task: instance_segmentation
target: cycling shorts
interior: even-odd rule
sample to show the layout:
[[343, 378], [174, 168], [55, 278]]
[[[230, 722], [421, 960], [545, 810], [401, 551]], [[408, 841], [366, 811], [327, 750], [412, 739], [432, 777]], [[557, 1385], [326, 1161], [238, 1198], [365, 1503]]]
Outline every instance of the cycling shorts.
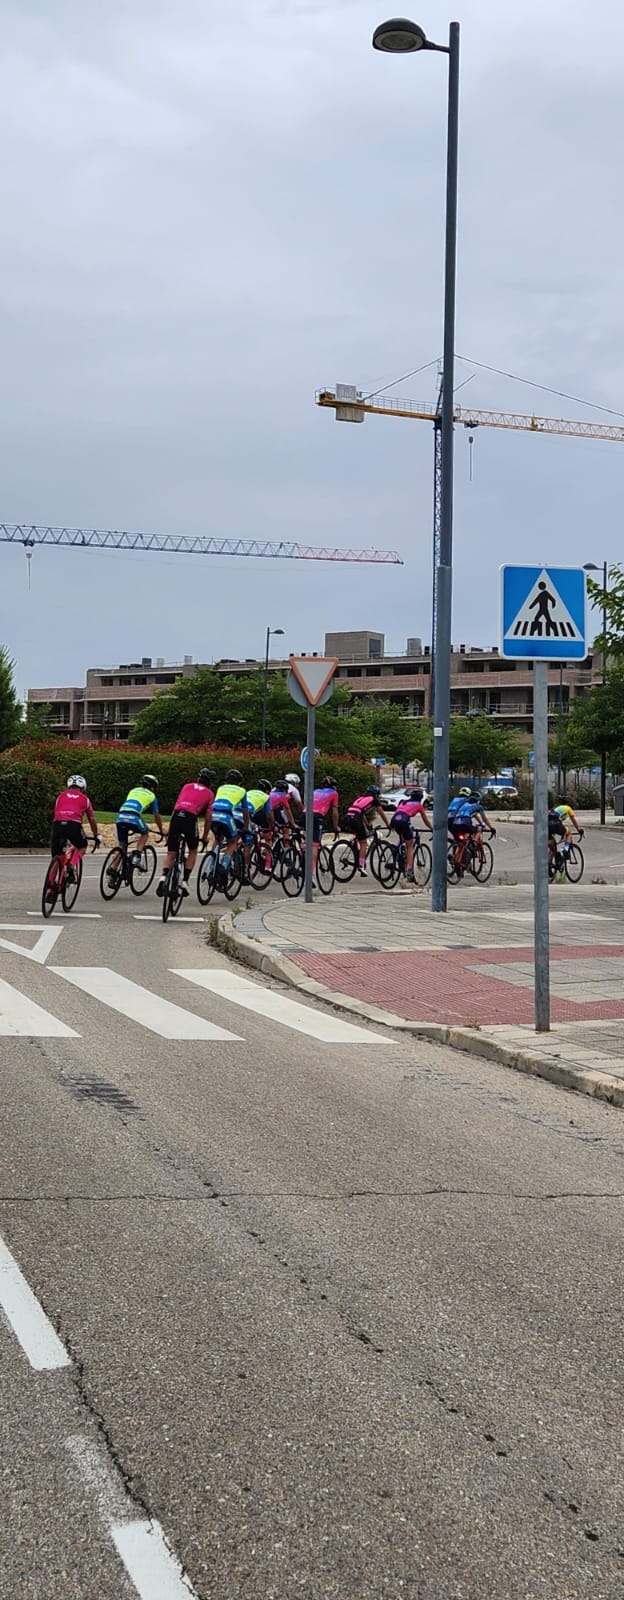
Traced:
[[240, 837], [242, 830], [242, 825], [238, 822], [233, 813], [229, 815], [225, 814], [213, 816], [211, 826], [215, 837], [219, 843], [229, 842]]
[[167, 839], [168, 850], [177, 852], [180, 838], [184, 838], [189, 850], [195, 850], [199, 843], [199, 832], [197, 815], [183, 810], [175, 810], [171, 818]]
[[406, 842], [414, 837], [414, 831], [410, 817], [405, 813], [396, 813], [395, 811], [390, 825], [392, 830], [396, 831], [402, 841]]
[[52, 857], [61, 854], [67, 842], [71, 843], [75, 849], [82, 851], [86, 849], [87, 843], [87, 838], [80, 822], [70, 821], [57, 821], [53, 822], [51, 844], [51, 851]]
[[142, 816], [137, 816], [131, 820], [120, 815], [117, 821], [116, 827], [118, 843], [123, 847], [127, 846], [130, 833], [136, 833], [142, 836], [146, 835], [149, 831], [147, 823]]
[[457, 820], [451, 819], [448, 824], [449, 831], [456, 840], [463, 835], [474, 835], [479, 829], [482, 824], [475, 822], [471, 817]]
[[549, 819], [548, 826], [548, 835], [549, 839], [557, 838], [561, 839], [565, 837], [566, 833], [566, 830], [563, 823], [560, 819]]
[[355, 813], [347, 813], [344, 824], [344, 831], [353, 834], [357, 840], [361, 842], [368, 837], [369, 830], [368, 830], [361, 814]]
[[263, 830], [271, 828], [271, 813], [267, 805], [260, 808], [253, 814], [253, 822], [256, 828]]

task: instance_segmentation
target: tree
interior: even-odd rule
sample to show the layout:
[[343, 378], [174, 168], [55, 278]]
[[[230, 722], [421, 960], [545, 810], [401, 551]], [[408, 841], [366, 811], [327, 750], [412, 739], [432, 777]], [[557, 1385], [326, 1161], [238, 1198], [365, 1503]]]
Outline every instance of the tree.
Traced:
[[473, 776], [480, 779], [484, 774], [497, 773], [502, 766], [520, 764], [522, 756], [520, 745], [515, 730], [500, 726], [485, 715], [452, 718], [450, 728], [450, 767], [453, 772]]
[[[601, 623], [601, 630], [594, 640], [594, 649], [605, 650], [609, 658], [624, 660], [624, 571], [620, 565], [615, 564], [608, 568], [607, 577], [607, 587], [605, 592], [602, 584], [588, 578], [588, 592], [593, 608], [600, 613]], [[602, 622], [603, 612], [607, 631], [602, 631]]]
[[22, 712], [17, 697], [14, 681], [14, 664], [5, 647], [0, 645], [0, 750], [6, 749], [14, 745], [19, 737], [22, 721]]
[[421, 750], [421, 724], [412, 718], [406, 716], [396, 707], [387, 702], [372, 706], [367, 714], [372, 744], [372, 754], [381, 756], [402, 768], [404, 777], [406, 767], [410, 764], [424, 765]]
[[205, 669], [189, 677], [180, 678], [172, 687], [161, 690], [138, 715], [133, 725], [133, 738], [136, 742], [147, 745], [181, 744], [195, 747], [207, 743], [212, 707], [220, 695], [221, 685], [220, 675], [213, 669]]
[[50, 726], [50, 718], [53, 713], [53, 707], [51, 703], [37, 703], [28, 701], [26, 705], [25, 712], [20, 728], [19, 738], [40, 741], [63, 736]]
[[575, 698], [569, 715], [570, 737], [576, 740], [580, 749], [587, 753], [600, 756], [604, 753], [609, 760], [612, 772], [621, 772], [624, 768], [624, 658], [620, 660], [616, 658], [603, 685], [597, 685]]

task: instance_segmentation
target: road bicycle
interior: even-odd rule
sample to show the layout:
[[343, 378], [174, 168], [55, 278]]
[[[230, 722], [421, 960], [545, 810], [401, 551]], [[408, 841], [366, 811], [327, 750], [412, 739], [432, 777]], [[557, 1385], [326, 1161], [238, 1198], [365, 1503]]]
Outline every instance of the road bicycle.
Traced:
[[483, 883], [488, 881], [492, 873], [494, 861], [492, 846], [481, 836], [478, 837], [470, 833], [462, 833], [449, 844], [447, 860], [447, 879], [449, 883], [458, 882], [462, 880], [466, 872], [470, 871], [478, 882]]
[[[51, 916], [60, 897], [63, 909], [67, 914], [75, 904], [81, 886], [83, 865], [81, 852], [68, 840], [62, 851], [54, 856], [47, 867], [42, 893], [41, 908], [43, 917], [47, 919]], [[100, 844], [98, 839], [92, 845], [91, 853], [95, 852]]]
[[217, 841], [211, 849], [204, 852], [197, 874], [197, 898], [202, 906], [207, 905], [216, 891], [223, 892], [228, 901], [234, 900], [240, 891], [245, 877], [245, 867], [241, 845], [230, 856], [228, 866], [223, 865], [222, 857], [226, 851], [225, 843]]
[[[396, 845], [388, 840], [381, 844], [377, 876], [381, 887], [385, 889], [393, 889], [399, 879], [407, 870], [407, 844], [401, 838]], [[429, 843], [422, 839], [419, 830], [414, 831], [413, 882], [420, 887], [424, 887], [430, 879], [432, 867], [431, 849]]]
[[[352, 881], [360, 864], [359, 841], [354, 837], [341, 837], [335, 840], [331, 848], [332, 862], [336, 881], [345, 884]], [[388, 841], [379, 838], [379, 832], [376, 828], [368, 841], [366, 862], [374, 877], [378, 879], [385, 845]]]
[[[135, 844], [129, 841], [122, 845], [117, 845], [108, 852], [103, 863], [100, 876], [100, 893], [105, 901], [112, 900], [123, 885], [128, 886], [134, 895], [141, 896], [148, 890], [153, 881], [157, 864], [156, 848], [148, 844], [140, 851]], [[118, 857], [117, 863], [113, 866], [114, 857]]]
[[[295, 829], [289, 842], [282, 841], [279, 867], [281, 884], [286, 895], [292, 898], [298, 896], [303, 890], [305, 879], [305, 841], [301, 830]], [[321, 893], [327, 895], [331, 893], [336, 881], [331, 849], [321, 843], [318, 848], [315, 872], [315, 882]]]
[[570, 882], [576, 883], [581, 880], [584, 870], [584, 854], [579, 844], [568, 840], [559, 846], [553, 842], [553, 849], [549, 855], [548, 868], [549, 881], [554, 881], [559, 875], [560, 879], [565, 875]]

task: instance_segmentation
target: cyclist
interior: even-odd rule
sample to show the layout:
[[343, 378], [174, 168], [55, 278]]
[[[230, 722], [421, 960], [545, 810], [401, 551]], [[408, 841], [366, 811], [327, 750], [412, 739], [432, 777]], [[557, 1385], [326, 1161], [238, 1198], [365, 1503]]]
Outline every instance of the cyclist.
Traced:
[[[165, 837], [157, 799], [158, 779], [152, 774], [144, 774], [139, 784], [130, 790], [118, 814], [116, 821], [117, 840], [120, 846], [127, 847], [129, 836], [132, 832], [139, 836], [135, 844], [136, 852], [145, 851], [149, 831], [145, 816], [152, 813], [158, 829], [160, 841]], [[114, 884], [116, 880], [116, 873], [121, 857], [121, 849], [113, 857], [107, 874], [109, 883]]]
[[196, 860], [199, 844], [199, 818], [203, 817], [202, 845], [206, 845], [210, 828], [214, 797], [213, 785], [217, 776], [212, 769], [202, 768], [198, 776], [198, 781], [185, 783], [177, 798], [171, 817], [167, 839], [167, 853], [164, 861], [162, 874], [156, 892], [159, 897], [164, 896], [168, 872], [176, 857], [181, 836], [186, 840], [187, 850], [183, 871], [182, 895], [188, 896], [190, 877]]
[[[69, 841], [80, 855], [84, 855], [87, 845], [87, 839], [82, 825], [85, 815], [89, 823], [94, 842], [100, 844], [101, 840], [91, 802], [87, 793], [87, 786], [85, 778], [77, 773], [68, 777], [66, 789], [58, 795], [55, 805], [51, 841], [51, 853], [53, 857], [61, 854]], [[67, 865], [67, 878], [72, 882], [74, 875], [73, 866]], [[48, 889], [48, 895], [52, 895], [55, 891]]]
[[[267, 779], [259, 779], [256, 788], [250, 788], [247, 792], [247, 801], [251, 826], [244, 833], [244, 851], [246, 866], [250, 867], [251, 847], [255, 830], [258, 836], [268, 848], [273, 831], [273, 823], [269, 803], [269, 798], [271, 791], [271, 782]], [[265, 864], [270, 864], [270, 857], [265, 849]]]
[[423, 788], [414, 788], [408, 792], [395, 810], [390, 824], [391, 830], [395, 831], [406, 847], [406, 877], [408, 881], [413, 881], [414, 875], [414, 818], [418, 817], [431, 832], [433, 827], [423, 804]]
[[388, 818], [380, 802], [381, 790], [377, 785], [371, 785], [364, 794], [352, 802], [345, 815], [344, 831], [353, 834], [359, 844], [358, 870], [361, 876], [367, 876], [366, 860], [367, 842], [371, 831], [370, 824], [375, 816], [379, 818], [384, 826], [389, 827]]
[[316, 866], [319, 846], [321, 842], [325, 824], [329, 818], [335, 834], [339, 833], [339, 796], [335, 781], [332, 777], [326, 776], [321, 787], [313, 791], [313, 867]]
[[470, 800], [471, 791], [469, 787], [462, 787], [451, 801], [448, 808], [448, 815], [449, 831], [453, 832], [451, 825], [457, 819], [458, 815], [462, 810], [465, 802]]
[[568, 843], [572, 840], [572, 830], [575, 829], [578, 837], [583, 839], [584, 831], [580, 826], [573, 810], [567, 801], [565, 797], [559, 797], [557, 804], [554, 808], [554, 813], [560, 817], [564, 827], [566, 839], [565, 842]]
[[548, 810], [548, 855], [549, 867], [555, 857], [557, 850], [557, 841], [565, 842], [567, 835], [565, 820], [561, 815], [558, 808], [553, 807]]
[[225, 783], [219, 786], [216, 792], [212, 812], [212, 829], [217, 842], [226, 846], [220, 863], [226, 874], [232, 857], [240, 847], [243, 833], [249, 830], [250, 815], [246, 791], [242, 774], [238, 769], [232, 769], [226, 773]]
[[269, 797], [269, 803], [273, 825], [282, 829], [284, 833], [284, 838], [288, 839], [295, 823], [290, 804], [290, 789], [289, 782], [285, 779], [280, 779], [274, 784]]
[[303, 803], [301, 795], [301, 778], [297, 773], [292, 772], [284, 774], [288, 785], [289, 802], [291, 805], [291, 811], [293, 801], [300, 816], [303, 810]]

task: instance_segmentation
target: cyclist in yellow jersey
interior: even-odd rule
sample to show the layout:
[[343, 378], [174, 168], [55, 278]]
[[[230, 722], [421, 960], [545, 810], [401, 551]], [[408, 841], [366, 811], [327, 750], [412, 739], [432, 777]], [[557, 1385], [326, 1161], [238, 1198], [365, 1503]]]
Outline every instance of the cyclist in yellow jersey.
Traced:
[[560, 817], [562, 823], [565, 830], [566, 841], [572, 839], [572, 829], [576, 830], [577, 836], [581, 839], [584, 835], [584, 831], [579, 824], [572, 808], [567, 802], [564, 797], [560, 797], [558, 802], [554, 809], [554, 814]]

